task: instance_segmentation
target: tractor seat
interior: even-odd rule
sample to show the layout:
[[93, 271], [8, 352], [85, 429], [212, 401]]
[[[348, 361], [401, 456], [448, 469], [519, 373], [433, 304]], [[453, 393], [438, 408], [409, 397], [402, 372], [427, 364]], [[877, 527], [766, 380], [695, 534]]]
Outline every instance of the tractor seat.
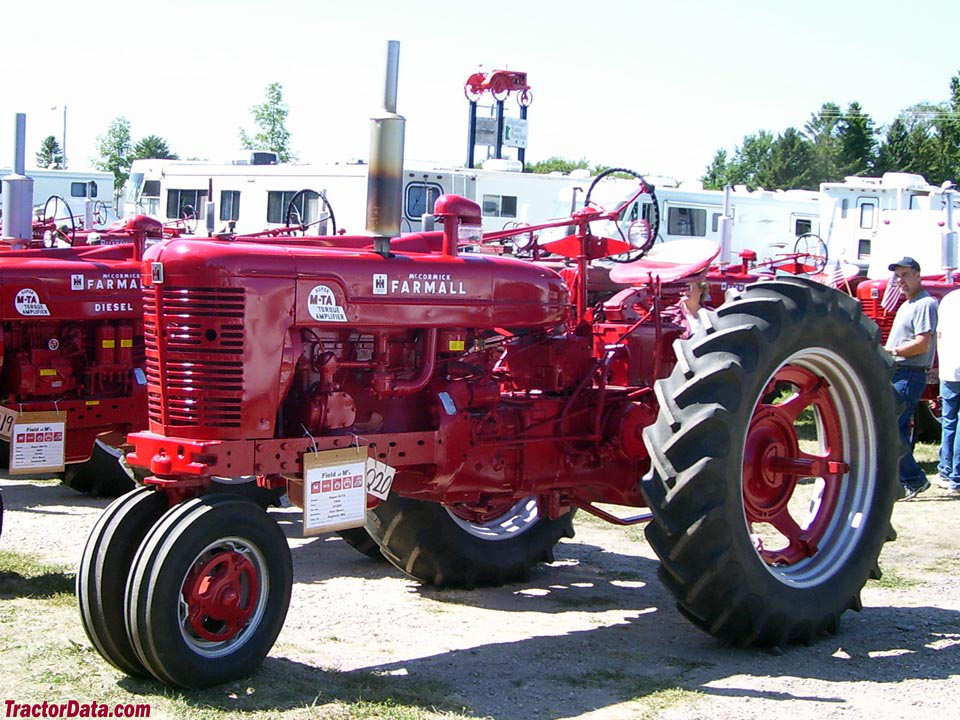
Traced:
[[665, 242], [656, 245], [642, 258], [633, 262], [616, 266], [610, 270], [610, 279], [618, 284], [631, 285], [645, 284], [656, 278], [662, 283], [670, 283], [696, 275], [707, 268], [720, 251], [720, 246], [713, 241], [696, 239]]

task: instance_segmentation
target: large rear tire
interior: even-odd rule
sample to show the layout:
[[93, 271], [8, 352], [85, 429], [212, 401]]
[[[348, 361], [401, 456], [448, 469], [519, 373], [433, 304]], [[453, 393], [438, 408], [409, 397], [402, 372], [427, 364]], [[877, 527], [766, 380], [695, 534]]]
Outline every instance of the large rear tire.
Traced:
[[292, 585], [292, 560], [287, 540], [277, 524], [257, 504], [236, 496], [212, 494], [188, 501], [169, 510], [152, 529], [138, 551], [126, 590], [126, 624], [134, 648], [143, 666], [162, 683], [189, 688], [202, 688], [241, 678], [255, 672], [273, 645], [283, 624], [289, 604]]
[[78, 492], [87, 493], [97, 497], [116, 497], [128, 492], [137, 485], [120, 462], [121, 451], [107, 445], [100, 440], [96, 440], [89, 459], [85, 462], [68, 465], [64, 473], [64, 484]]
[[400, 570], [423, 582], [439, 587], [458, 587], [495, 586], [527, 579], [531, 568], [538, 562], [553, 562], [553, 548], [562, 537], [573, 537], [572, 512], [554, 520], [543, 517], [535, 496], [518, 501], [510, 501], [498, 510], [479, 512], [464, 508], [449, 508], [436, 503], [393, 496], [368, 512], [367, 529], [379, 545], [384, 556]]
[[125, 589], [135, 554], [145, 536], [168, 508], [168, 502], [165, 494], [152, 488], [140, 487], [117, 499], [103, 512], [87, 540], [77, 573], [76, 589], [82, 624], [92, 644], [108, 662], [127, 674], [145, 676], [149, 674], [137, 657], [128, 637], [125, 624]]
[[341, 537], [347, 544], [362, 554], [372, 559], [381, 561], [385, 559], [376, 541], [364, 527], [360, 527], [337, 531], [337, 535]]
[[[660, 407], [658, 420], [643, 433], [653, 463], [642, 489], [655, 516], [645, 535], [661, 560], [660, 578], [676, 598], [680, 611], [700, 628], [726, 642], [742, 645], [781, 645], [794, 640], [809, 642], [821, 632], [834, 632], [844, 611], [861, 609], [859, 594], [867, 579], [880, 576], [877, 560], [884, 542], [896, 537], [889, 521], [896, 496], [898, 460], [903, 451], [896, 426], [897, 404], [891, 387], [891, 360], [879, 348], [879, 331], [849, 296], [803, 278], [753, 284], [736, 300], [711, 313], [707, 330], [675, 345], [678, 362], [671, 376], [655, 385]], [[772, 395], [779, 383], [788, 383], [793, 390]]]

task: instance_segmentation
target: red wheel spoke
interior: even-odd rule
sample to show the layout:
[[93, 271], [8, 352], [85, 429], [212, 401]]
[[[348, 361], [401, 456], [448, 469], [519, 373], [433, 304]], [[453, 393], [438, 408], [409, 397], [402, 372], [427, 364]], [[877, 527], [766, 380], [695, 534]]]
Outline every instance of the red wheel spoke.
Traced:
[[803, 531], [785, 507], [775, 516], [770, 518], [769, 522], [788, 540], [788, 546], [784, 549], [771, 552], [774, 561], [795, 562], [799, 559], [813, 556], [818, 550], [816, 542], [807, 531]]

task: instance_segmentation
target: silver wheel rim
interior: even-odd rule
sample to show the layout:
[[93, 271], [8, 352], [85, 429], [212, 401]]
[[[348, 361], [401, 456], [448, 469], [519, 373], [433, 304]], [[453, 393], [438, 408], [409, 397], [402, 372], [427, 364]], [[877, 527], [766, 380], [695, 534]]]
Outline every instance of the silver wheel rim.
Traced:
[[487, 541], [497, 541], [506, 540], [520, 535], [536, 525], [540, 518], [538, 501], [534, 495], [520, 500], [503, 514], [490, 520], [479, 522], [467, 520], [452, 512], [449, 508], [445, 508], [450, 518], [462, 529], [471, 536]]
[[[844, 479], [831, 519], [815, 554], [791, 565], [768, 565], [757, 552], [757, 561], [781, 583], [798, 588], [815, 587], [844, 569], [867, 527], [877, 481], [876, 474], [877, 440], [871, 418], [869, 391], [850, 364], [838, 354], [826, 348], [806, 348], [791, 355], [771, 373], [763, 387], [786, 365], [794, 365], [814, 372], [829, 383], [829, 395], [840, 419], [840, 430], [849, 470]], [[747, 534], [752, 532], [741, 497], [742, 517]], [[815, 514], [818, 509], [819, 497], [818, 491], [811, 500], [810, 513]], [[819, 438], [824, 437], [818, 416], [816, 422]], [[740, 457], [744, 457], [746, 441], [745, 432]], [[817, 490], [822, 490], [822, 481], [817, 480]]]

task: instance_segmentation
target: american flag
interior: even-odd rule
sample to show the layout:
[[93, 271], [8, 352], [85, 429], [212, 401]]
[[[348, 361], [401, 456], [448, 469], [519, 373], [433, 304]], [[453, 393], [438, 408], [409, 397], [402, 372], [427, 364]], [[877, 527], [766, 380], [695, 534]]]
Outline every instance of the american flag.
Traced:
[[881, 306], [888, 313], [892, 312], [897, 306], [902, 296], [902, 292], [897, 283], [895, 274], [891, 274], [889, 279], [881, 302]]
[[842, 289], [845, 283], [845, 276], [840, 260], [835, 260], [828, 276], [827, 279], [828, 284], [835, 288]]

